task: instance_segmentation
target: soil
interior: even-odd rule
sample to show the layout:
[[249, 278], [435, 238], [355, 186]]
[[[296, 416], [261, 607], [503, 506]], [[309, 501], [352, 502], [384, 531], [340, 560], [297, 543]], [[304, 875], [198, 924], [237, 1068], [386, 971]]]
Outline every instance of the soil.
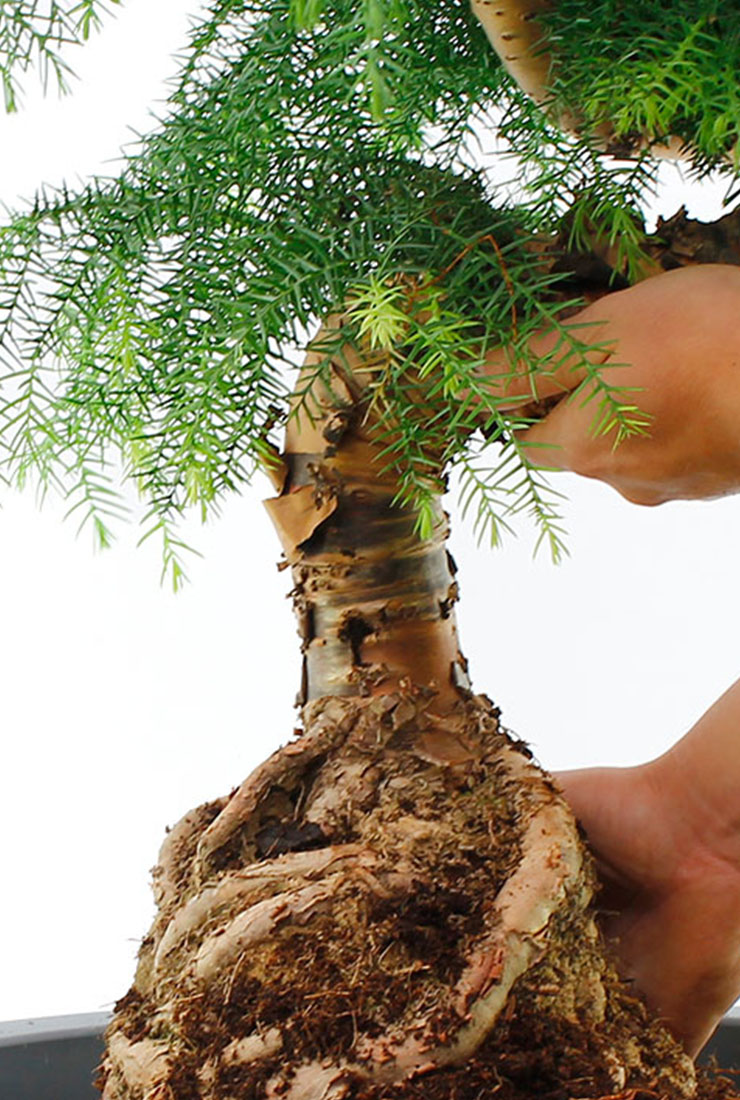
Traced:
[[[345, 350], [331, 365], [331, 386], [311, 385], [309, 416], [290, 418], [271, 513], [294, 578], [293, 596], [304, 658], [302, 731], [227, 797], [192, 811], [167, 835], [153, 876], [158, 915], [142, 946], [133, 989], [117, 1004], [99, 1080], [105, 1100], [477, 1100], [740, 1100], [729, 1079], [696, 1071], [689, 1057], [619, 978], [599, 937], [595, 873], [569, 809], [527, 750], [500, 727], [498, 710], [484, 697], [471, 694], [453, 620], [458, 583], [445, 544], [447, 521], [439, 504], [427, 540], [417, 538], [415, 514], [394, 506], [398, 485], [380, 461], [362, 377], [368, 361]], [[663, 225], [649, 274], [697, 259], [737, 262], [737, 212], [710, 231], [681, 213]], [[612, 255], [587, 256], [592, 298], [613, 289]], [[309, 374], [327, 355], [314, 347], [306, 360]], [[580, 286], [585, 278], [579, 258], [571, 273]]]
[[[704, 1074], [695, 1086], [689, 1060], [615, 973], [596, 934], [589, 899], [594, 876], [587, 858], [562, 883], [542, 933], [508, 929], [502, 897], [531, 845], [532, 822], [551, 804], [566, 813], [555, 789], [530, 760], [528, 751], [500, 730], [497, 711], [485, 698], [471, 696], [439, 726], [431, 699], [408, 693], [367, 700], [326, 699], [308, 708], [306, 729], [226, 799], [195, 810], [169, 835], [155, 878], [161, 910], [142, 947], [136, 983], [117, 1006], [100, 1081], [106, 1100], [382, 1100], [483, 1100], [564, 1100], [584, 1098], [729, 1100], [737, 1095], [728, 1079]], [[454, 1053], [460, 1036], [488, 994], [474, 979], [477, 957], [489, 965], [488, 988], [504, 982], [504, 955], [531, 951], [469, 1056]], [[567, 827], [552, 843], [568, 848]], [[496, 941], [500, 955], [481, 950]], [[412, 1057], [402, 1053], [413, 1039]]]

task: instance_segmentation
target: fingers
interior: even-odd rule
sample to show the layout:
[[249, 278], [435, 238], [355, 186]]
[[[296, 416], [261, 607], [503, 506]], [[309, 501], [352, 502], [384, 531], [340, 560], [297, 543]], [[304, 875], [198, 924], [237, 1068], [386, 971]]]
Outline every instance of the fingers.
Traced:
[[517, 435], [528, 459], [535, 465], [541, 468], [555, 470], [569, 470], [585, 476], [601, 478], [604, 474], [604, 454], [611, 455], [611, 444], [602, 437], [593, 438], [594, 404], [588, 400], [588, 394], [585, 390], [583, 395], [576, 398], [567, 395], [541, 420]]
[[548, 415], [528, 429], [518, 434], [520, 446], [531, 463], [541, 469], [555, 471], [570, 471], [584, 477], [598, 480], [610, 486], [630, 503], [646, 507], [655, 506], [686, 494], [678, 491], [671, 480], [663, 474], [659, 454], [656, 462], [651, 446], [651, 437], [639, 437], [622, 441], [616, 447], [614, 433], [600, 434], [594, 430], [594, 421], [598, 414], [594, 403], [581, 396], [574, 398], [563, 398]]
[[567, 401], [563, 400], [545, 417], [530, 428], [518, 434], [519, 443], [530, 462], [537, 467], [548, 470], [572, 470], [572, 460], [566, 443], [573, 436], [570, 427], [570, 416]]
[[[541, 329], [527, 342], [527, 356], [516, 358], [510, 347], [495, 348], [486, 353], [482, 371], [488, 387], [494, 396], [505, 399], [501, 408], [515, 408], [530, 401], [566, 395], [577, 388], [587, 376], [588, 366], [601, 365], [610, 357], [616, 345], [616, 336], [611, 331], [609, 309], [601, 299], [570, 318], [564, 328]], [[533, 370], [533, 364], [537, 365], [537, 374]]]

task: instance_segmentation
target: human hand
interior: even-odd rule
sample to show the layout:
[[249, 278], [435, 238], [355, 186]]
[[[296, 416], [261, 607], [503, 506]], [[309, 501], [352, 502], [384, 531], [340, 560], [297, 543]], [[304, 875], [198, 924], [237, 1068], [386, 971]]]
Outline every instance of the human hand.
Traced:
[[740, 833], [736, 774], [740, 769], [736, 720], [740, 711], [740, 685], [735, 685], [673, 750], [653, 763], [632, 768], [598, 768], [562, 773], [556, 778], [586, 831], [605, 887], [597, 900], [603, 912], [602, 929], [612, 944], [625, 977], [630, 978], [693, 1056], [698, 1053], [729, 1006], [740, 994]]
[[[635, 504], [653, 505], [676, 499], [707, 499], [740, 491], [740, 268], [718, 263], [681, 268], [650, 278], [626, 290], [605, 295], [566, 322], [589, 326], [574, 333], [588, 344], [600, 344], [600, 350], [585, 353], [589, 362], [600, 367], [600, 375], [613, 386], [627, 387], [626, 398], [651, 419], [647, 435], [629, 437], [615, 447], [613, 435], [595, 435], [593, 428], [598, 399], [589, 401], [593, 385], [570, 397], [588, 375], [578, 355], [566, 349], [554, 357], [552, 373], [536, 379], [537, 398], [561, 398], [541, 420], [519, 435], [530, 459], [544, 469], [565, 469], [606, 482]], [[514, 409], [533, 399], [532, 382], [524, 362], [513, 370], [505, 347], [488, 353], [484, 369], [493, 393], [510, 399]], [[558, 332], [541, 332], [530, 343], [538, 358], [552, 352], [560, 337]]]

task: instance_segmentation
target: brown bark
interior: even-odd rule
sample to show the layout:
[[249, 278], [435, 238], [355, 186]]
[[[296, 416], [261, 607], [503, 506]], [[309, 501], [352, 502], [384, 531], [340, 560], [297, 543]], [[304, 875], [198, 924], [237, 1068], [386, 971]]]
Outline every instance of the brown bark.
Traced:
[[[470, 692], [453, 618], [458, 589], [445, 543], [448, 523], [440, 505], [430, 539], [418, 540], [412, 514], [391, 505], [397, 488], [392, 473], [380, 474], [363, 362], [346, 350], [333, 358], [330, 390], [316, 386], [290, 424], [270, 509], [294, 578], [294, 598], [305, 661], [302, 733], [254, 771], [232, 795], [192, 812], [167, 836], [154, 874], [158, 916], [141, 950], [134, 987], [117, 1006], [101, 1076], [105, 1100], [376, 1100], [567, 1097], [676, 1100], [696, 1094], [695, 1074], [689, 1058], [619, 980], [599, 941], [591, 902], [595, 879], [570, 811], [525, 748], [507, 736], [490, 701]], [[678, 216], [656, 248], [656, 268], [715, 248]], [[716, 1100], [730, 1091], [714, 1083], [698, 1094]], [[732, 252], [733, 220], [724, 227], [722, 247]]]
[[[284, 458], [288, 473], [282, 495], [266, 503], [294, 576], [294, 602], [305, 662], [300, 704], [329, 695], [370, 696], [394, 691], [407, 684], [434, 695], [436, 712], [448, 711], [459, 700], [458, 688], [469, 686], [465, 661], [459, 650], [453, 608], [458, 596], [454, 565], [445, 545], [449, 525], [441, 504], [437, 506], [433, 534], [422, 541], [416, 533], [416, 515], [392, 504], [399, 486], [393, 472], [385, 471], [363, 390], [364, 378], [361, 363], [348, 376], [347, 349], [332, 367], [331, 392], [315, 385], [310, 402], [296, 409], [287, 431]], [[308, 371], [324, 356], [316, 349], [306, 358]]]
[[[549, 49], [545, 30], [538, 17], [549, 7], [548, 0], [472, 0], [472, 9], [505, 68], [526, 94], [545, 110], [550, 110], [552, 97], [550, 89], [555, 60]], [[560, 112], [556, 120], [564, 130], [577, 131], [580, 125], [577, 117], [569, 113]]]

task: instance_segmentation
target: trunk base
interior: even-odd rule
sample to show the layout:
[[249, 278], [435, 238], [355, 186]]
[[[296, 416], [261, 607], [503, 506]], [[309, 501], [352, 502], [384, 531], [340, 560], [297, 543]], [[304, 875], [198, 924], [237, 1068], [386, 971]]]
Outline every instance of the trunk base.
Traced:
[[[105, 1100], [379, 1100], [392, 1097], [455, 1100], [596, 1097], [688, 1097], [697, 1093], [693, 1065], [678, 1045], [619, 980], [602, 949], [590, 907], [593, 873], [569, 810], [523, 745], [511, 741], [498, 725], [498, 713], [484, 697], [465, 696], [453, 714], [435, 715], [433, 693], [408, 689], [372, 699], [326, 698], [306, 707], [304, 733], [260, 766], [232, 796], [189, 813], [168, 835], [154, 875], [159, 914], [142, 947], [135, 985], [117, 1007], [101, 1077]], [[733, 1096], [731, 1085], [715, 1081], [698, 1088], [704, 1100]]]

